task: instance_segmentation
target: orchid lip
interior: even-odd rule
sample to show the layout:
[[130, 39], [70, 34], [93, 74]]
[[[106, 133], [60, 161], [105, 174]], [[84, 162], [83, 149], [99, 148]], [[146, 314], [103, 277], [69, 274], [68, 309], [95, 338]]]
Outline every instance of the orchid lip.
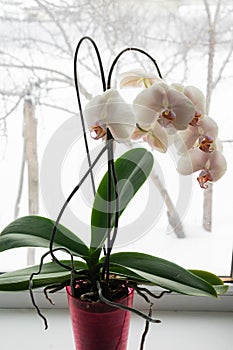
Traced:
[[213, 179], [209, 171], [210, 170], [203, 170], [203, 172], [202, 170], [197, 178], [198, 181], [201, 188], [207, 189], [208, 187], [207, 182], [209, 181], [213, 181]]
[[189, 125], [194, 126], [199, 126], [200, 124], [200, 120], [202, 116], [203, 116], [201, 112], [197, 111], [196, 110], [195, 114], [194, 118], [193, 118], [189, 124]]
[[199, 138], [199, 149], [204, 152], [209, 153], [213, 152], [214, 150], [215, 149], [211, 146], [213, 146], [214, 138], [210, 136], [205, 135], [201, 135]]
[[174, 121], [176, 117], [176, 116], [175, 112], [171, 109], [165, 109], [161, 111], [161, 116], [171, 121]]
[[97, 126], [92, 127], [91, 134], [90, 132], [91, 137], [95, 140], [97, 140], [104, 137], [106, 134], [106, 130], [102, 127], [99, 125], [95, 125]]

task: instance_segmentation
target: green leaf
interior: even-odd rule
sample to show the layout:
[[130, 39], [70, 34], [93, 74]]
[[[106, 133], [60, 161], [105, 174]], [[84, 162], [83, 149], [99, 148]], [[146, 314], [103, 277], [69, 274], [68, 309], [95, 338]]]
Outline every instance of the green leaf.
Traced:
[[[14, 221], [5, 228], [2, 232], [0, 236], [0, 251], [6, 250], [19, 247], [40, 247], [49, 248], [50, 237], [54, 226], [54, 221], [43, 217], [35, 216], [27, 216], [18, 219]], [[84, 257], [88, 255], [89, 250], [82, 240], [80, 239], [73, 233], [65, 227], [59, 224], [58, 227], [54, 242], [54, 248], [59, 247], [64, 247], [68, 249], [73, 254], [77, 256]]]
[[[36, 265], [31, 267], [26, 268], [15, 271], [4, 273], [0, 275], [0, 291], [14, 291], [27, 290], [29, 286], [29, 278], [32, 273], [37, 273], [40, 267]], [[71, 272], [58, 265], [54, 262], [50, 262], [43, 265], [40, 275], [35, 275], [33, 279], [33, 288], [45, 287], [51, 285], [55, 283], [60, 283], [71, 280], [70, 279]], [[74, 266], [77, 271], [81, 271], [87, 268], [85, 262], [75, 261]], [[60, 261], [67, 265], [71, 266], [71, 261]]]
[[124, 267], [113, 263], [110, 263], [110, 274], [117, 275], [117, 278], [120, 278], [126, 280], [126, 279], [129, 280], [140, 283], [148, 283], [148, 281], [139, 275]]
[[216, 291], [218, 295], [223, 294], [227, 291], [229, 287], [226, 285], [224, 285], [223, 281], [219, 277], [214, 274], [213, 273], [201, 270], [188, 270], [192, 273], [203, 279], [209, 283], [212, 284]]
[[[118, 186], [119, 208], [119, 215], [121, 215], [127, 205], [150, 174], [153, 164], [153, 157], [151, 153], [141, 147], [127, 152], [115, 161], [115, 167]], [[107, 234], [108, 220], [108, 176], [106, 172], [100, 184], [96, 194], [93, 206], [91, 222], [92, 228], [91, 247], [93, 251], [103, 246]], [[111, 184], [111, 192], [112, 200], [111, 205], [112, 209], [111, 220], [111, 228], [114, 226], [116, 205], [115, 200], [115, 196], [113, 184]]]
[[111, 254], [111, 263], [117, 264], [130, 270], [149, 282], [169, 290], [184, 294], [193, 295], [204, 295], [217, 297], [216, 289], [208, 282], [178, 265], [163, 259], [142, 253], [126, 252]]

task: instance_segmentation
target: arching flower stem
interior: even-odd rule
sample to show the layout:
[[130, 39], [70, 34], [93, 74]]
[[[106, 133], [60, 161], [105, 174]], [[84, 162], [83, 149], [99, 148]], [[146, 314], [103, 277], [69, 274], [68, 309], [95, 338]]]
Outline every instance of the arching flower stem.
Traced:
[[162, 79], [162, 75], [160, 71], [157, 63], [155, 59], [149, 54], [143, 50], [135, 47], [131, 47], [133, 48], [127, 48], [121, 51], [115, 58], [110, 68], [107, 81], [107, 89], [110, 89], [111, 87], [111, 80], [113, 71], [120, 57], [126, 52], [130, 51], [134, 51], [139, 52], [146, 56], [152, 61], [156, 68], [158, 74], [160, 79]]
[[[74, 60], [74, 79], [76, 92], [78, 103], [79, 111], [81, 119], [82, 126], [83, 132], [84, 140], [86, 151], [88, 162], [89, 167], [91, 167], [91, 162], [89, 148], [86, 133], [86, 131], [84, 119], [82, 106], [79, 87], [77, 72], [77, 61], [80, 48], [81, 44], [85, 41], [90, 41], [93, 46], [97, 56], [97, 58], [99, 65], [103, 91], [106, 91], [106, 83], [104, 71], [101, 57], [97, 46], [93, 39], [87, 36], [84, 36], [78, 43], [75, 51]], [[92, 170], [90, 174], [91, 178], [92, 185], [93, 191], [94, 196], [96, 192], [94, 177], [92, 172]]]

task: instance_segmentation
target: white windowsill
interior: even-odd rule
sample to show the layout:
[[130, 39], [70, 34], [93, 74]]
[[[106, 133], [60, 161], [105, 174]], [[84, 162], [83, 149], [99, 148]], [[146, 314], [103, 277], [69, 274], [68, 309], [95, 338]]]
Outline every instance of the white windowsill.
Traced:
[[[230, 285], [229, 291], [218, 299], [198, 297], [192, 297], [180, 295], [174, 293], [165, 295], [160, 299], [154, 301], [154, 309], [153, 316], [161, 320], [161, 324], [151, 324], [149, 332], [146, 338], [145, 350], [163, 349], [184, 350], [204, 350], [208, 349], [217, 350], [221, 349], [228, 350], [232, 350], [233, 304], [233, 285]], [[48, 321], [49, 329], [44, 332], [43, 322], [33, 308], [28, 292], [0, 292], [0, 299], [1, 348], [4, 350], [22, 349], [27, 350], [41, 350], [61, 350], [65, 349], [74, 350], [75, 348], [73, 337], [72, 326], [67, 304], [66, 293], [64, 290], [57, 293], [52, 297], [55, 302], [55, 306], [50, 305], [43, 295], [42, 291], [38, 290], [35, 293], [35, 299]], [[127, 350], [139, 350], [141, 336], [144, 330], [145, 321], [132, 313], [129, 334], [128, 346]], [[135, 298], [134, 307], [142, 310], [146, 313], [147, 305], [143, 300], [136, 295]], [[153, 288], [158, 295], [161, 289]], [[15, 336], [9, 336], [9, 332], [13, 332]]]
[[[209, 297], [195, 297], [182, 295], [174, 293], [166, 294], [158, 300], [151, 298], [151, 300], [154, 304], [156, 310], [165, 311], [214, 311], [233, 312], [233, 284], [229, 284], [229, 288], [228, 291], [217, 299]], [[33, 308], [28, 290], [21, 292], [0, 292], [0, 309], [29, 309]], [[45, 309], [49, 308], [56, 309], [67, 309], [68, 307], [65, 289], [54, 294], [50, 295], [56, 305], [51, 305], [45, 298], [42, 290], [34, 290], [34, 297], [39, 307]], [[136, 294], [134, 301], [134, 307], [142, 310], [147, 309], [147, 305], [145, 301]], [[161, 288], [154, 287], [149, 289], [157, 295], [161, 292]]]

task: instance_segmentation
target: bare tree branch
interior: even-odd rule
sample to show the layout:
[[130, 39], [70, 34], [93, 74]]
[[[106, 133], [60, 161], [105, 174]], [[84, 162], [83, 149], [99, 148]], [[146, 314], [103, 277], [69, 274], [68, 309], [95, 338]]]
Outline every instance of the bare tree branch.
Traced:
[[22, 65], [11, 63], [0, 63], [0, 66], [3, 67], [11, 68], [24, 69], [31, 71], [37, 70], [42, 71], [48, 72], [50, 73], [59, 75], [64, 77], [71, 82], [73, 82], [73, 78], [70, 76], [62, 72], [52, 68], [46, 67], [41, 66], [33, 65], [22, 64]]
[[39, 0], [34, 0], [38, 5], [44, 9], [44, 10], [53, 21], [56, 26], [57, 26], [61, 33], [64, 39], [64, 41], [68, 49], [71, 56], [72, 58], [73, 54], [73, 50], [72, 46], [70, 42], [67, 34], [59, 21], [57, 20], [52, 11]]
[[59, 106], [56, 104], [52, 105], [54, 104], [50, 104], [45, 102], [41, 103], [39, 101], [39, 104], [44, 106], [47, 107], [60, 110], [70, 114], [74, 115], [78, 112], [76, 111], [69, 110], [68, 108], [67, 108], [60, 106]]
[[0, 121], [1, 120], [5, 119], [13, 113], [19, 105], [23, 97], [24, 96], [20, 96], [16, 103], [15, 104], [10, 110], [11, 111], [9, 111], [2, 117], [0, 117]]
[[219, 83], [222, 78], [223, 73], [226, 67], [229, 62], [233, 52], [233, 39], [232, 39], [227, 56], [226, 56], [225, 60], [223, 60], [222, 64], [219, 70], [218, 74], [212, 84], [212, 88], [214, 89], [218, 83]]

